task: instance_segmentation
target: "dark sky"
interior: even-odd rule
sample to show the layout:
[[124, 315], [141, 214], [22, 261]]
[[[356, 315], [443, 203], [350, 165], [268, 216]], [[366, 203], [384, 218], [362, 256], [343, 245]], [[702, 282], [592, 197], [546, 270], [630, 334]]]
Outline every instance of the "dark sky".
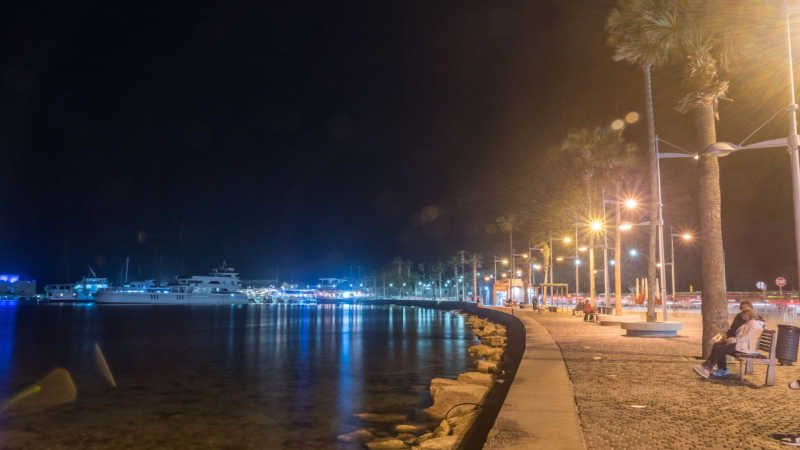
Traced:
[[[115, 278], [129, 255], [134, 276], [204, 271], [224, 259], [240, 268], [247, 278], [267, 278], [280, 266], [281, 276], [311, 279], [320, 274], [345, 275], [351, 266], [369, 270], [398, 255], [421, 260], [444, 259], [460, 248], [491, 254], [504, 248], [502, 238], [485, 234], [484, 226], [503, 213], [530, 207], [525, 187], [537, 180], [537, 157], [560, 141], [569, 128], [605, 124], [631, 110], [643, 111], [642, 74], [635, 68], [611, 61], [602, 28], [612, 1], [307, 2], [176, 2], [154, 5], [136, 3], [77, 2], [21, 2], [0, 16], [3, 32], [0, 60], [0, 272], [21, 272], [43, 283], [80, 278], [88, 265]], [[756, 278], [770, 280], [780, 274], [793, 280], [793, 244], [788, 157], [778, 151], [759, 155], [738, 155], [722, 162], [728, 279], [733, 288], [749, 288]], [[738, 141], [786, 101], [733, 88], [734, 103], [723, 105], [720, 140]], [[685, 118], [673, 110], [678, 86], [674, 73], [666, 69], [656, 74], [659, 133], [678, 144], [689, 142]], [[666, 198], [692, 201], [693, 173], [682, 160], [665, 166]], [[696, 250], [681, 249], [681, 278], [696, 278]], [[666, 219], [677, 226], [692, 225], [694, 214], [682, 212]], [[784, 133], [783, 124], [765, 129], [763, 139]], [[645, 151], [643, 129], [629, 134]], [[782, 66], [771, 83], [785, 88]]]

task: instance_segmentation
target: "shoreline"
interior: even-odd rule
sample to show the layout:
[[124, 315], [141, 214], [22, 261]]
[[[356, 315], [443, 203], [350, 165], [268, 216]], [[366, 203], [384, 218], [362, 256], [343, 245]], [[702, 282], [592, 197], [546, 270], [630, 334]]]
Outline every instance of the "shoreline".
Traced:
[[[449, 311], [466, 318], [466, 322], [479, 342], [465, 349], [476, 368], [458, 375], [457, 379], [447, 378], [431, 378], [429, 389], [433, 404], [424, 410], [430, 420], [427, 426], [405, 422], [406, 417], [395, 414], [362, 413], [360, 418], [366, 422], [377, 422], [388, 420], [397, 423], [394, 427], [394, 436], [375, 436], [364, 427], [337, 437], [340, 442], [360, 443], [371, 450], [412, 448], [417, 449], [479, 449], [484, 447], [511, 386], [525, 350], [525, 329], [521, 321], [512, 315], [489, 308], [483, 308], [473, 303], [445, 301], [439, 302], [425, 301], [372, 300], [358, 304], [411, 306]], [[440, 423], [431, 431], [436, 422]]]

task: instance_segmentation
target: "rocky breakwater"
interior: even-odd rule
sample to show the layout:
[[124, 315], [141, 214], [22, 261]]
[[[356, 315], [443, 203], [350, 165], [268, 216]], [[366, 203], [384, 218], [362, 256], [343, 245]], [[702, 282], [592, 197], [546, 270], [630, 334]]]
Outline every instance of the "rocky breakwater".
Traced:
[[345, 442], [360, 442], [371, 450], [393, 449], [449, 450], [458, 448], [463, 438], [474, 422], [484, 399], [495, 382], [494, 375], [502, 358], [506, 344], [506, 327], [482, 319], [476, 316], [468, 316], [467, 322], [479, 342], [469, 347], [467, 351], [474, 362], [476, 370], [460, 374], [456, 379], [442, 378], [431, 379], [430, 389], [433, 405], [423, 410], [432, 421], [423, 424], [405, 423], [405, 415], [363, 413], [356, 416], [363, 421], [375, 424], [389, 422], [393, 423], [393, 432], [379, 431], [374, 428], [361, 428], [350, 433], [339, 436], [339, 440]]

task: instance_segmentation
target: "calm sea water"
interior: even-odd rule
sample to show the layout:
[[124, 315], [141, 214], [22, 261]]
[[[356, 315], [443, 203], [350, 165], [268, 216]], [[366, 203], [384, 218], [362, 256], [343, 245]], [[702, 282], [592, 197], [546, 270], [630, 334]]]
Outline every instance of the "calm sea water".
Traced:
[[[22, 416], [0, 417], [0, 448], [8, 443], [36, 448], [328, 448], [346, 445], [336, 442], [336, 436], [366, 425], [353, 416], [361, 412], [402, 413], [421, 420], [420, 409], [430, 405], [427, 387], [432, 376], [455, 376], [470, 368], [466, 350], [473, 338], [462, 317], [448, 312], [411, 307], [342, 305], [308, 306], [262, 305], [218, 307], [79, 306], [0, 304], [0, 398], [7, 398], [59, 366], [69, 370], [78, 388], [76, 403]], [[95, 342], [101, 346], [119, 387], [113, 390], [97, 369], [94, 351]]]

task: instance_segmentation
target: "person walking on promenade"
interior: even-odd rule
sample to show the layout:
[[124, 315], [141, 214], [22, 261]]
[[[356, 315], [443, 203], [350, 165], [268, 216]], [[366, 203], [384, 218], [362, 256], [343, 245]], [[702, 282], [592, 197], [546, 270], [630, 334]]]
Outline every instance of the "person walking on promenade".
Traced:
[[736, 317], [742, 321], [736, 329], [735, 337], [729, 337], [725, 340], [714, 345], [709, 359], [702, 364], [693, 369], [700, 376], [707, 379], [712, 375], [712, 371], [716, 365], [718, 371], [714, 374], [727, 373], [727, 356], [734, 353], [753, 354], [758, 352], [758, 342], [764, 327], [764, 321], [751, 309], [743, 309], [742, 312]]

